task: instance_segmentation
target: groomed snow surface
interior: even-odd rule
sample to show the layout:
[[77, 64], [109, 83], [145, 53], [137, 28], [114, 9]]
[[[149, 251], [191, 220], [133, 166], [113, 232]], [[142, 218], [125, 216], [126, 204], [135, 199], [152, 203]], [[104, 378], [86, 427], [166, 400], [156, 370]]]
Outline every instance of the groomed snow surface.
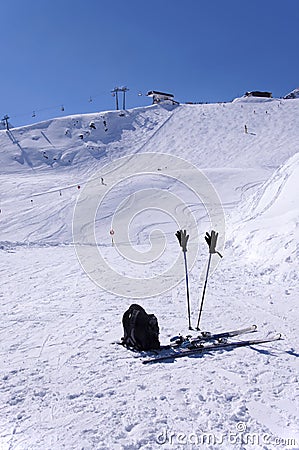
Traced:
[[[0, 162], [1, 172], [0, 217], [1, 323], [0, 450], [48, 450], [227, 449], [299, 449], [298, 388], [298, 240], [299, 100], [242, 98], [231, 103], [171, 106], [166, 104], [127, 111], [71, 116], [0, 132]], [[249, 336], [260, 338], [280, 332], [284, 338], [274, 343], [214, 352], [151, 365], [141, 364], [148, 355], [131, 352], [116, 344], [122, 336], [121, 316], [131, 303], [138, 303], [158, 317], [161, 343], [166, 344], [173, 335], [191, 333], [188, 329], [183, 257], [174, 234], [178, 227], [186, 227], [190, 235], [188, 257], [196, 256], [189, 268], [192, 322], [195, 327], [208, 256], [204, 235], [214, 224], [219, 225], [219, 244], [224, 257], [213, 256], [200, 329], [216, 332], [256, 324], [259, 331]], [[147, 298], [136, 298], [138, 281], [147, 288]], [[205, 185], [212, 186], [218, 195], [205, 201]], [[181, 171], [179, 157], [191, 167]], [[175, 262], [180, 271], [166, 272]]]

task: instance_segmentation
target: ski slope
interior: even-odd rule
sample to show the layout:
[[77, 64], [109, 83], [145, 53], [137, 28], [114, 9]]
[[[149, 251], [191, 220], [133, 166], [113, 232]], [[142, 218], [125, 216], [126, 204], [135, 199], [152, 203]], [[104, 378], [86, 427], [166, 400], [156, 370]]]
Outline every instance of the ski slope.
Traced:
[[[298, 203], [299, 99], [240, 98], [231, 103], [172, 106], [165, 104], [130, 110], [120, 114], [114, 111], [65, 117], [9, 130], [0, 130], [0, 215], [1, 321], [0, 449], [109, 449], [116, 450], [159, 449], [299, 449], [298, 394]], [[158, 317], [161, 343], [167, 343], [170, 337], [179, 333], [188, 334], [183, 259], [174, 234], [178, 227], [186, 228], [190, 235], [188, 253], [192, 323], [196, 323], [208, 255], [203, 235], [213, 227], [220, 232], [219, 247], [225, 258], [213, 257], [201, 325], [203, 330], [220, 331], [258, 324], [257, 338], [281, 331], [284, 339], [276, 343], [209, 354], [151, 366], [143, 366], [139, 356], [113, 343], [122, 337], [121, 316], [131, 303], [138, 303]]]

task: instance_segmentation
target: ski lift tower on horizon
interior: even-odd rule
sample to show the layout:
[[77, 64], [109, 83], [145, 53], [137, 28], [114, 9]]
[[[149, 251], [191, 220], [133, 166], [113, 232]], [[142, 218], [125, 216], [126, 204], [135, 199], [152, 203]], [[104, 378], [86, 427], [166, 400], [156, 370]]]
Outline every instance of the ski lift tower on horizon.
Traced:
[[6, 131], [7, 130], [9, 130], [9, 122], [8, 124], [9, 116], [7, 115], [5, 115], [2, 120], [3, 124], [5, 124]]
[[123, 92], [123, 110], [125, 110], [125, 95], [128, 90], [129, 92], [129, 89], [125, 86], [121, 87], [115, 87], [114, 90], [111, 91], [113, 97], [114, 96], [115, 96], [116, 102], [116, 110], [120, 110], [119, 109], [118, 92]]

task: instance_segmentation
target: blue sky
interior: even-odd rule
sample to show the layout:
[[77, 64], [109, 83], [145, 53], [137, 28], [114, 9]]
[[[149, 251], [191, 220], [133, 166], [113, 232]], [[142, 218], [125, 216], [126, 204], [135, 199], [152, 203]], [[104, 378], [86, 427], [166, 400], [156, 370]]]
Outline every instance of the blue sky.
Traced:
[[[115, 103], [110, 91], [116, 86], [127, 86], [130, 90], [127, 94], [127, 108], [151, 104], [150, 99], [143, 95], [149, 90], [161, 90], [172, 93], [180, 101], [208, 102], [229, 101], [249, 90], [269, 90], [278, 98], [299, 86], [299, 0], [107, 0], [16, 0], [12, 2], [2, 2], [0, 24], [1, 53], [0, 90], [0, 119], [7, 113], [13, 125], [18, 126], [57, 116], [114, 109]], [[32, 117], [33, 110], [37, 116]]]

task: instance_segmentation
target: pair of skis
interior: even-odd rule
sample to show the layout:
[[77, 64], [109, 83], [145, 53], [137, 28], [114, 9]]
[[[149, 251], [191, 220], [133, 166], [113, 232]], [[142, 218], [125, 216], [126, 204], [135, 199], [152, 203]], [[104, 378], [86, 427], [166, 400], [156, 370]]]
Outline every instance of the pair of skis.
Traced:
[[239, 335], [256, 332], [257, 330], [257, 325], [251, 325], [251, 326], [240, 329], [235, 330], [216, 333], [205, 332], [201, 331], [196, 337], [189, 336], [183, 337], [182, 335], [171, 338], [171, 344], [161, 348], [166, 349], [180, 347], [186, 347], [190, 348], [199, 344], [206, 342], [221, 343], [225, 342], [228, 338], [235, 337]]
[[161, 350], [172, 350], [171, 353], [164, 355], [159, 355], [156, 357], [148, 359], [143, 361], [143, 364], [147, 364], [172, 360], [183, 357], [206, 353], [223, 349], [230, 349], [273, 342], [281, 339], [281, 334], [274, 335], [267, 338], [257, 339], [252, 339], [237, 341], [228, 341], [229, 338], [257, 331], [257, 325], [253, 325], [242, 329], [219, 333], [212, 334], [208, 333], [202, 333], [198, 336], [194, 338], [189, 337], [185, 338], [180, 338], [173, 343], [167, 346], [162, 347]]

